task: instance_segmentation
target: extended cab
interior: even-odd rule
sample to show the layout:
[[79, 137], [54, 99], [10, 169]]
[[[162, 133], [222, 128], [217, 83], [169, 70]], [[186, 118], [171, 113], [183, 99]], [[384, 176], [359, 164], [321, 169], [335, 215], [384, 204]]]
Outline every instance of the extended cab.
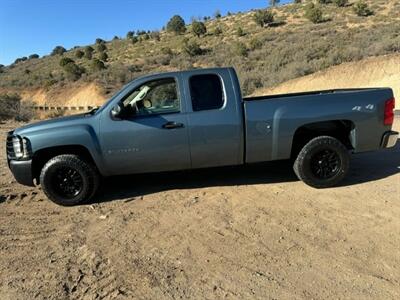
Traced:
[[26, 185], [41, 184], [43, 190], [50, 199], [61, 205], [74, 205], [90, 198], [95, 194], [100, 177], [125, 174], [168, 171], [244, 164], [278, 160], [293, 159], [295, 173], [304, 183], [317, 188], [331, 187], [339, 183], [349, 170], [349, 154], [392, 147], [397, 143], [398, 133], [391, 130], [394, 117], [394, 98], [391, 88], [382, 88], [321, 91], [283, 95], [242, 98], [238, 78], [233, 68], [216, 68], [150, 75], [135, 80], [127, 85], [100, 108], [84, 114], [44, 121], [19, 128], [9, 133], [7, 140], [7, 154], [9, 166], [17, 181]]

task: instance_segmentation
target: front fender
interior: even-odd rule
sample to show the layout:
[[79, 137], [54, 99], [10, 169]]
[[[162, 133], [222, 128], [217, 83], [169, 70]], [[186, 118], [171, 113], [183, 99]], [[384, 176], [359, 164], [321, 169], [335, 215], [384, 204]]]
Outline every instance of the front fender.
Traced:
[[86, 148], [93, 159], [99, 171], [103, 176], [106, 172], [103, 166], [104, 166], [98, 137], [93, 127], [87, 124], [78, 124], [76, 125], [70, 125], [63, 127], [49, 128], [31, 132], [27, 135], [22, 135], [29, 139], [33, 155], [38, 152], [45, 149], [58, 147], [79, 146]]

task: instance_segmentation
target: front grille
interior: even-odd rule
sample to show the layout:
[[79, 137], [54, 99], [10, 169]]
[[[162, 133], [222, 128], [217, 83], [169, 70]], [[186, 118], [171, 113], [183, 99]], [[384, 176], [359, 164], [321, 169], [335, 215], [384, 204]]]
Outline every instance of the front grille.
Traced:
[[13, 145], [13, 140], [12, 142], [13, 136], [13, 131], [12, 131], [8, 133], [6, 143], [7, 158], [10, 159], [16, 159]]

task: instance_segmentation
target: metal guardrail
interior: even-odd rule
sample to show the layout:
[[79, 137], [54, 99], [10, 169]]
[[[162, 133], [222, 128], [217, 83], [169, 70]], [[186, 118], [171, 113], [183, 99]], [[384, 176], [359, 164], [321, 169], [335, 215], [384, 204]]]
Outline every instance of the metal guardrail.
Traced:
[[37, 111], [84, 111], [93, 109], [96, 106], [33, 106], [33, 109]]

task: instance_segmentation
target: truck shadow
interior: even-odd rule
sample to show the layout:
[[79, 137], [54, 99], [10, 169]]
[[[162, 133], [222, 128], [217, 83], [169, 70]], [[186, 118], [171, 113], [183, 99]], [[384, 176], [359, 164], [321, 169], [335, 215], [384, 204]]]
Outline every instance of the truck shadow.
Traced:
[[352, 155], [351, 160], [350, 171], [348, 175], [342, 183], [341, 186], [348, 186], [382, 179], [400, 172], [400, 139], [398, 139], [396, 146], [392, 148], [371, 152]]
[[[173, 189], [186, 189], [210, 187], [281, 183], [298, 181], [292, 169], [292, 165], [290, 161], [278, 161], [266, 163], [246, 166], [217, 168], [188, 171], [153, 174], [147, 174], [123, 176], [117, 176], [104, 179], [100, 190], [90, 203], [96, 203], [117, 200], [125, 200]], [[373, 181], [382, 179], [400, 172], [400, 139], [395, 148], [367, 153], [353, 155], [351, 161], [351, 168], [349, 174], [340, 186], [349, 186]]]

